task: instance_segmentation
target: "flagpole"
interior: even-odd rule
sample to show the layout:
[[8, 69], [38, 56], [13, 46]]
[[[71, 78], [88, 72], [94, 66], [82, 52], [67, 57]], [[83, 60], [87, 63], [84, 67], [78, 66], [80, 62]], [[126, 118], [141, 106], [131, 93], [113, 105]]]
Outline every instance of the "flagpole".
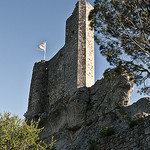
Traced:
[[46, 50], [45, 48], [44, 55], [44, 61], [46, 58]]
[[[46, 46], [45, 44], [44, 56], [44, 60], [46, 60]], [[45, 41], [46, 43], [47, 45], [47, 41]]]

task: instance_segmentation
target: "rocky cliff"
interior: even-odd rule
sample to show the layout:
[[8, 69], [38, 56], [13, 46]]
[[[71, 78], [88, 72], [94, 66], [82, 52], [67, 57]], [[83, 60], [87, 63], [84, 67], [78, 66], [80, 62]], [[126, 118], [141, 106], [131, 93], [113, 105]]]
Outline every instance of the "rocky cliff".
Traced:
[[[113, 129], [113, 134], [120, 135], [122, 133], [126, 134], [126, 131], [130, 130], [131, 125], [135, 120], [140, 118], [144, 118], [148, 116], [150, 112], [150, 98], [145, 98], [141, 99], [135, 103], [130, 106], [129, 101], [131, 94], [133, 90], [134, 80], [133, 74], [127, 71], [127, 70], [115, 68], [115, 69], [105, 71], [103, 79], [97, 81], [93, 86], [89, 88], [85, 87], [77, 89], [75, 93], [70, 96], [59, 98], [50, 108], [49, 110], [37, 115], [41, 118], [40, 126], [45, 128], [44, 129], [40, 136], [45, 141], [49, 142], [52, 136], [54, 136], [56, 140], [56, 150], [87, 150], [95, 147], [90, 145], [92, 140], [98, 148], [103, 150], [107, 149], [111, 149], [111, 147], [107, 148], [104, 147], [106, 141], [100, 136], [103, 130], [108, 129]], [[147, 132], [150, 134], [150, 127]], [[131, 141], [136, 139], [131, 137]], [[32, 118], [36, 118], [33, 115]], [[124, 145], [122, 148], [125, 149]], [[111, 143], [109, 140], [109, 144]]]

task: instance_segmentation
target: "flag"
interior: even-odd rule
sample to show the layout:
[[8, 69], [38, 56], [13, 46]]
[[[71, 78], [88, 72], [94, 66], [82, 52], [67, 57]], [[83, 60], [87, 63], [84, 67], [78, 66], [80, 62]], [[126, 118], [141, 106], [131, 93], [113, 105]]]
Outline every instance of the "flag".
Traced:
[[44, 51], [44, 61], [46, 57], [46, 45], [47, 41], [46, 41], [42, 43], [37, 47], [41, 48], [36, 50]]
[[44, 42], [39, 45], [39, 48], [41, 48], [36, 50], [46, 51], [46, 43], [47, 41]]

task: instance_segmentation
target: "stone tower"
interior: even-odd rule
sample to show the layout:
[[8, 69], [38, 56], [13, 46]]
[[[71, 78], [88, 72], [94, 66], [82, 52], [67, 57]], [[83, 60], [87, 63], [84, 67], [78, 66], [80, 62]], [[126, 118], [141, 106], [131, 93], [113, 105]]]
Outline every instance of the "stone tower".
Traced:
[[48, 111], [50, 106], [60, 99], [69, 97], [79, 88], [84, 86], [91, 87], [94, 83], [94, 31], [90, 27], [90, 22], [88, 19], [89, 12], [94, 8], [87, 2], [85, 1], [79, 1], [76, 6], [71, 16], [67, 19], [66, 24], [66, 31], [65, 44], [63, 48], [59, 50], [59, 51], [51, 60], [47, 61], [42, 61], [34, 64], [31, 84], [30, 91], [29, 99], [28, 108], [26, 115], [27, 118], [31, 118], [46, 111]]
[[94, 32], [90, 27], [90, 23], [88, 19], [89, 13], [93, 8], [88, 2], [84, 1], [79, 1], [76, 5], [76, 7], [71, 17], [67, 20], [66, 33], [66, 45], [75, 45], [75, 46], [74, 50], [78, 53], [76, 53], [77, 59], [77, 88], [85, 86], [89, 87], [93, 85], [94, 83]]

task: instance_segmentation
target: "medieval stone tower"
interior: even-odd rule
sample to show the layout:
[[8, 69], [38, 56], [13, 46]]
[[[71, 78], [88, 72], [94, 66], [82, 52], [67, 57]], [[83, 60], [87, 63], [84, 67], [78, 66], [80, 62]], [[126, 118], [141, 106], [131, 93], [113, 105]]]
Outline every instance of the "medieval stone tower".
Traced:
[[84, 1], [79, 1], [76, 6], [71, 16], [67, 19], [66, 24], [66, 30], [65, 45], [51, 60], [47, 61], [42, 61], [34, 64], [31, 84], [30, 91], [29, 99], [28, 108], [26, 115], [27, 118], [29, 118], [37, 115], [49, 110], [50, 106], [60, 99], [65, 97], [69, 97], [79, 88], [84, 86], [89, 87], [94, 84], [94, 31], [90, 27], [90, 23], [88, 19], [89, 13], [93, 8], [88, 2]]

